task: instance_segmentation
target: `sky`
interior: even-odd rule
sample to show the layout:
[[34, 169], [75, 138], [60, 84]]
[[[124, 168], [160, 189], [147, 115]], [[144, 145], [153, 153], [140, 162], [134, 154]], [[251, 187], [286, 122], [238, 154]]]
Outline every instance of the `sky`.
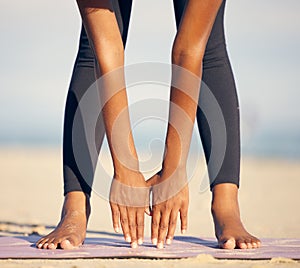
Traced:
[[[64, 107], [68, 86], [77, 49], [81, 20], [75, 1], [61, 1], [57, 0], [47, 1], [36, 0], [18, 1], [8, 1], [0, 0], [0, 30], [1, 34], [0, 51], [0, 143], [9, 144], [34, 142], [41, 143], [61, 143]], [[277, 1], [265, 0], [242, 1], [232, 0], [227, 2], [225, 17], [225, 26], [228, 49], [236, 80], [241, 109], [243, 144], [247, 147], [254, 146], [258, 141], [263, 143], [270, 142], [270, 135], [274, 141], [268, 147], [282, 145], [297, 153], [300, 146], [300, 111], [299, 107], [300, 93], [299, 89], [300, 79], [300, 33], [300, 1], [296, 0]], [[132, 15], [126, 52], [126, 64], [146, 62], [170, 62], [171, 45], [175, 35], [175, 24], [171, 0], [134, 0]], [[290, 145], [284, 145], [283, 140], [288, 140]]]

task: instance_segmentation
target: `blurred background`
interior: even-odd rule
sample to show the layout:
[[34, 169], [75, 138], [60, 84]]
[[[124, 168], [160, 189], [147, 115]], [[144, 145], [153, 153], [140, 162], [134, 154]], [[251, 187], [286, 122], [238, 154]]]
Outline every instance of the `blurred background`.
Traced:
[[[60, 146], [62, 138], [62, 130], [64, 107], [70, 77], [78, 46], [78, 40], [81, 22], [75, 1], [44, 1], [31, 0], [18, 2], [1, 1], [0, 20], [1, 41], [0, 46], [0, 86], [1, 90], [0, 105], [0, 144], [4, 146], [17, 145], [47, 145]], [[279, 157], [300, 158], [300, 114], [299, 105], [300, 63], [299, 58], [300, 36], [300, 21], [298, 17], [300, 9], [300, 2], [296, 0], [278, 1], [265, 0], [261, 1], [257, 0], [249, 2], [232, 0], [227, 3], [225, 24], [228, 48], [234, 70], [241, 105], [243, 153], [247, 154]], [[169, 63], [171, 46], [175, 33], [175, 25], [172, 5], [172, 1], [146, 0], [134, 1], [132, 17], [126, 53], [126, 64], [149, 61]]]

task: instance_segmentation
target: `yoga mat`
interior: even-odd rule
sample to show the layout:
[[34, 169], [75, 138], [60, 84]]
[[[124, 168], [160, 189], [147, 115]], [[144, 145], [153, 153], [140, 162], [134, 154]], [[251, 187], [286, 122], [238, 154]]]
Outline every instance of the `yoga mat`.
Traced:
[[260, 259], [270, 259], [276, 257], [282, 257], [300, 260], [300, 239], [262, 239], [262, 247], [258, 249], [238, 250], [240, 249], [230, 250], [223, 250], [218, 248], [216, 240], [211, 238], [203, 239], [186, 236], [175, 237], [172, 245], [167, 246], [163, 249], [157, 250], [151, 243], [149, 238], [145, 240], [144, 244], [136, 249], [131, 249], [128, 243], [125, 242], [122, 236], [118, 235], [112, 235], [107, 237], [95, 238], [87, 238], [83, 246], [73, 250], [47, 250], [37, 249], [33, 244], [38, 240], [39, 236], [0, 237], [0, 259], [62, 259], [85, 258], [161, 258], [169, 259], [195, 257], [201, 254], [209, 254], [218, 259], [247, 259], [251, 260]]

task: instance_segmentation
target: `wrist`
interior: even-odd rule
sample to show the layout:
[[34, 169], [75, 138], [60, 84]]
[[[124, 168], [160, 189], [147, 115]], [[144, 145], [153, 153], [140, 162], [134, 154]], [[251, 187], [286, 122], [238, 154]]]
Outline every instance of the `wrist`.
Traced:
[[174, 154], [174, 153], [169, 151], [169, 152], [166, 153], [162, 164], [162, 169], [164, 172], [169, 174], [173, 173], [177, 171], [185, 171], [186, 169], [186, 164], [187, 160], [182, 158], [182, 155], [180, 154]]
[[112, 154], [113, 165], [115, 174], [118, 173], [139, 172], [139, 162], [137, 157], [136, 156], [136, 155], [129, 154], [125, 155], [118, 155], [118, 157], [114, 154]]

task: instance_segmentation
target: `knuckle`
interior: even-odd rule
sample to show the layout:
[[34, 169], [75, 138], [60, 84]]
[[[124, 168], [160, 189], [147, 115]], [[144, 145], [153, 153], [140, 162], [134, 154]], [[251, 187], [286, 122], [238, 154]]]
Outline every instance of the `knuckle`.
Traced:
[[136, 228], [136, 224], [134, 223], [129, 223], [129, 228], [132, 229]]
[[138, 227], [144, 227], [144, 222], [140, 221], [138, 221], [137, 224]]
[[176, 225], [177, 221], [173, 220], [171, 220], [170, 223], [171, 227], [172, 226]]
[[117, 217], [119, 216], [119, 212], [116, 210], [112, 210], [112, 216]]
[[159, 225], [157, 221], [152, 221], [152, 226], [155, 228], [157, 228]]
[[121, 224], [127, 224], [128, 223], [128, 219], [126, 218], [121, 218]]
[[163, 230], [167, 230], [168, 227], [165, 225], [161, 225], [160, 224], [159, 229], [165, 231]]
[[186, 219], [187, 218], [187, 214], [183, 213], [181, 213], [181, 219]]

